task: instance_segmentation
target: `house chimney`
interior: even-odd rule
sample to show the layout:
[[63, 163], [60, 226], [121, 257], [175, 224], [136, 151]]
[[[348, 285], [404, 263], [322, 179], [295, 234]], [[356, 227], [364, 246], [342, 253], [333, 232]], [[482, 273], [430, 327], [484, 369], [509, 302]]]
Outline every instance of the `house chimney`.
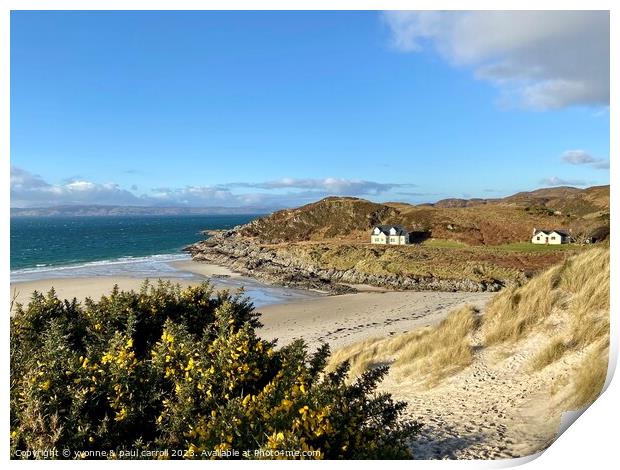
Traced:
[[533, 237], [536, 233], [536, 228], [533, 228], [532, 235]]

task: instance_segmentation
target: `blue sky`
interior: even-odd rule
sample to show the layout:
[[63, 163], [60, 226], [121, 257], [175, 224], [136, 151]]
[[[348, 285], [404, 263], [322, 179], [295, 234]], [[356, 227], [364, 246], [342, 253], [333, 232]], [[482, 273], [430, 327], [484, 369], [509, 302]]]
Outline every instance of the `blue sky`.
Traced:
[[332, 194], [358, 196], [377, 201], [398, 200], [418, 203], [449, 197], [495, 197], [551, 185], [584, 186], [609, 183], [609, 21], [606, 12], [458, 12], [454, 13], [376, 12], [21, 12], [11, 13], [11, 204], [17, 207], [75, 204], [171, 205], [272, 207], [293, 206]]

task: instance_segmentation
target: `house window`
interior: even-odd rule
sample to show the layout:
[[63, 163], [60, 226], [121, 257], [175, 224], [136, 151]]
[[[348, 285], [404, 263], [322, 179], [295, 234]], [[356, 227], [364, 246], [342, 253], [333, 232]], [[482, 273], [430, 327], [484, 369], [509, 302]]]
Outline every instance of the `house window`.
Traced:
[[557, 237], [553, 236], [552, 235], [551, 240], [555, 240], [556, 238]]
[[541, 237], [539, 235], [538, 237], [537, 235], [536, 240], [540, 241]]

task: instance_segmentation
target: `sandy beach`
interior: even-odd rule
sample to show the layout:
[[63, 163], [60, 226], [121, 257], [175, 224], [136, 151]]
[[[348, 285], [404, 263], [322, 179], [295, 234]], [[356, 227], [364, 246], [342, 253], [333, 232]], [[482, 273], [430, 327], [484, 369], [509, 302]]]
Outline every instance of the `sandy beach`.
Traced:
[[261, 321], [265, 326], [260, 331], [261, 336], [270, 339], [278, 339], [278, 345], [286, 344], [297, 338], [303, 338], [312, 349], [325, 341], [334, 349], [359, 341], [375, 337], [383, 337], [401, 333], [417, 328], [435, 324], [443, 319], [452, 310], [466, 304], [482, 307], [495, 294], [489, 293], [434, 292], [393, 292], [369, 291], [356, 293], [265, 306], [258, 309], [262, 314]]
[[[71, 299], [74, 297], [81, 301], [88, 297], [95, 299], [110, 293], [114, 284], [117, 284], [121, 290], [138, 290], [144, 281], [144, 279], [128, 277], [105, 277], [49, 279], [15, 283], [11, 283], [11, 299], [15, 299], [15, 302], [26, 304], [34, 291], [46, 293], [53, 287], [59, 298], [64, 298]], [[174, 283], [178, 283], [183, 286], [197, 285], [201, 283], [200, 279], [191, 280], [175, 278], [162, 278], [162, 280], [169, 280]]]
[[[435, 324], [455, 308], [468, 303], [481, 308], [493, 294], [489, 293], [449, 292], [399, 292], [370, 289], [360, 293], [298, 299], [294, 297], [287, 301], [257, 307], [264, 325], [258, 334], [267, 339], [278, 339], [278, 345], [284, 345], [297, 338], [302, 338], [313, 348], [324, 342], [328, 343], [335, 349], [364, 339], [401, 333], [423, 326]], [[51, 279], [11, 283], [11, 297], [22, 304], [26, 304], [34, 291], [45, 292], [54, 287], [59, 298], [76, 298], [81, 301], [88, 297], [96, 299], [110, 292], [114, 284], [125, 290], [140, 288], [145, 279], [133, 277], [98, 276], [94, 277]], [[219, 281], [225, 281], [229, 278], [239, 280], [240, 276], [224, 267], [190, 261], [173, 262], [174, 267], [181, 271], [197, 274], [196, 278], [162, 277], [161, 279], [185, 286], [197, 285], [209, 278], [218, 287]]]
[[[291, 291], [291, 299], [278, 298], [278, 303], [258, 306], [257, 310], [262, 313], [261, 322], [265, 325], [258, 334], [267, 339], [278, 339], [278, 345], [284, 345], [297, 338], [303, 338], [312, 349], [325, 341], [335, 349], [363, 339], [397, 334], [419, 327], [435, 324], [447, 315], [453, 309], [465, 304], [482, 307], [493, 294], [488, 293], [432, 292], [400, 292], [369, 289], [360, 293], [331, 296], [316, 295], [308, 298], [298, 298], [299, 291]], [[96, 299], [110, 292], [115, 283], [123, 290], [138, 290], [145, 280], [137, 277], [99, 276], [95, 277], [60, 278], [11, 283], [11, 298], [20, 303], [26, 304], [34, 291], [46, 292], [53, 287], [59, 298], [76, 298], [81, 301], [88, 297]], [[255, 283], [255, 281], [244, 278], [224, 267], [190, 261], [180, 261], [171, 263], [177, 270], [196, 274], [194, 278], [164, 277], [160, 279], [186, 286], [197, 285], [208, 279], [218, 288], [225, 288], [228, 281]], [[284, 292], [288, 290], [274, 286], [270, 288]], [[253, 289], [270, 289], [265, 284]], [[271, 302], [268, 297], [263, 303]]]
[[[139, 290], [145, 278], [125, 276], [96, 276], [92, 277], [81, 277], [46, 279], [22, 282], [11, 282], [10, 287], [11, 293], [10, 298], [23, 304], [27, 303], [34, 291], [46, 293], [53, 287], [59, 298], [71, 298], [75, 297], [80, 301], [88, 297], [96, 299], [110, 292], [115, 283], [122, 290]], [[215, 283], [220, 278], [235, 278], [240, 276], [225, 267], [209, 264], [195, 262], [189, 260], [171, 262], [170, 265], [181, 272], [191, 273], [197, 275], [193, 278], [171, 277], [162, 276], [158, 279], [179, 284], [183, 287], [197, 285], [208, 279]]]
[[240, 277], [240, 275], [226, 267], [213, 264], [201, 263], [190, 260], [183, 261], [179, 261], [171, 262], [170, 265], [181, 271], [189, 272], [209, 278], [214, 277]]

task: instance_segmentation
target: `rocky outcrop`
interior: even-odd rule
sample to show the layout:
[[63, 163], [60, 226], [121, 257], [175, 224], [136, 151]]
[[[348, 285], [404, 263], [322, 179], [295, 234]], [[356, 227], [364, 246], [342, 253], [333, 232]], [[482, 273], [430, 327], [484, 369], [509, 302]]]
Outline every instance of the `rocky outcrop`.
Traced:
[[356, 291], [351, 285], [363, 284], [398, 290], [406, 290], [463, 291], [468, 292], [497, 291], [503, 287], [503, 283], [496, 281], [476, 281], [468, 279], [441, 279], [433, 277], [418, 277], [398, 275], [381, 275], [364, 272], [354, 268], [343, 270], [323, 266], [301, 258], [285, 248], [259, 244], [254, 238], [242, 236], [237, 228], [232, 230], [218, 233], [208, 239], [189, 246], [185, 250], [189, 252], [195, 261], [211, 263], [228, 267], [238, 273], [268, 282], [290, 287], [321, 290], [337, 294]]

